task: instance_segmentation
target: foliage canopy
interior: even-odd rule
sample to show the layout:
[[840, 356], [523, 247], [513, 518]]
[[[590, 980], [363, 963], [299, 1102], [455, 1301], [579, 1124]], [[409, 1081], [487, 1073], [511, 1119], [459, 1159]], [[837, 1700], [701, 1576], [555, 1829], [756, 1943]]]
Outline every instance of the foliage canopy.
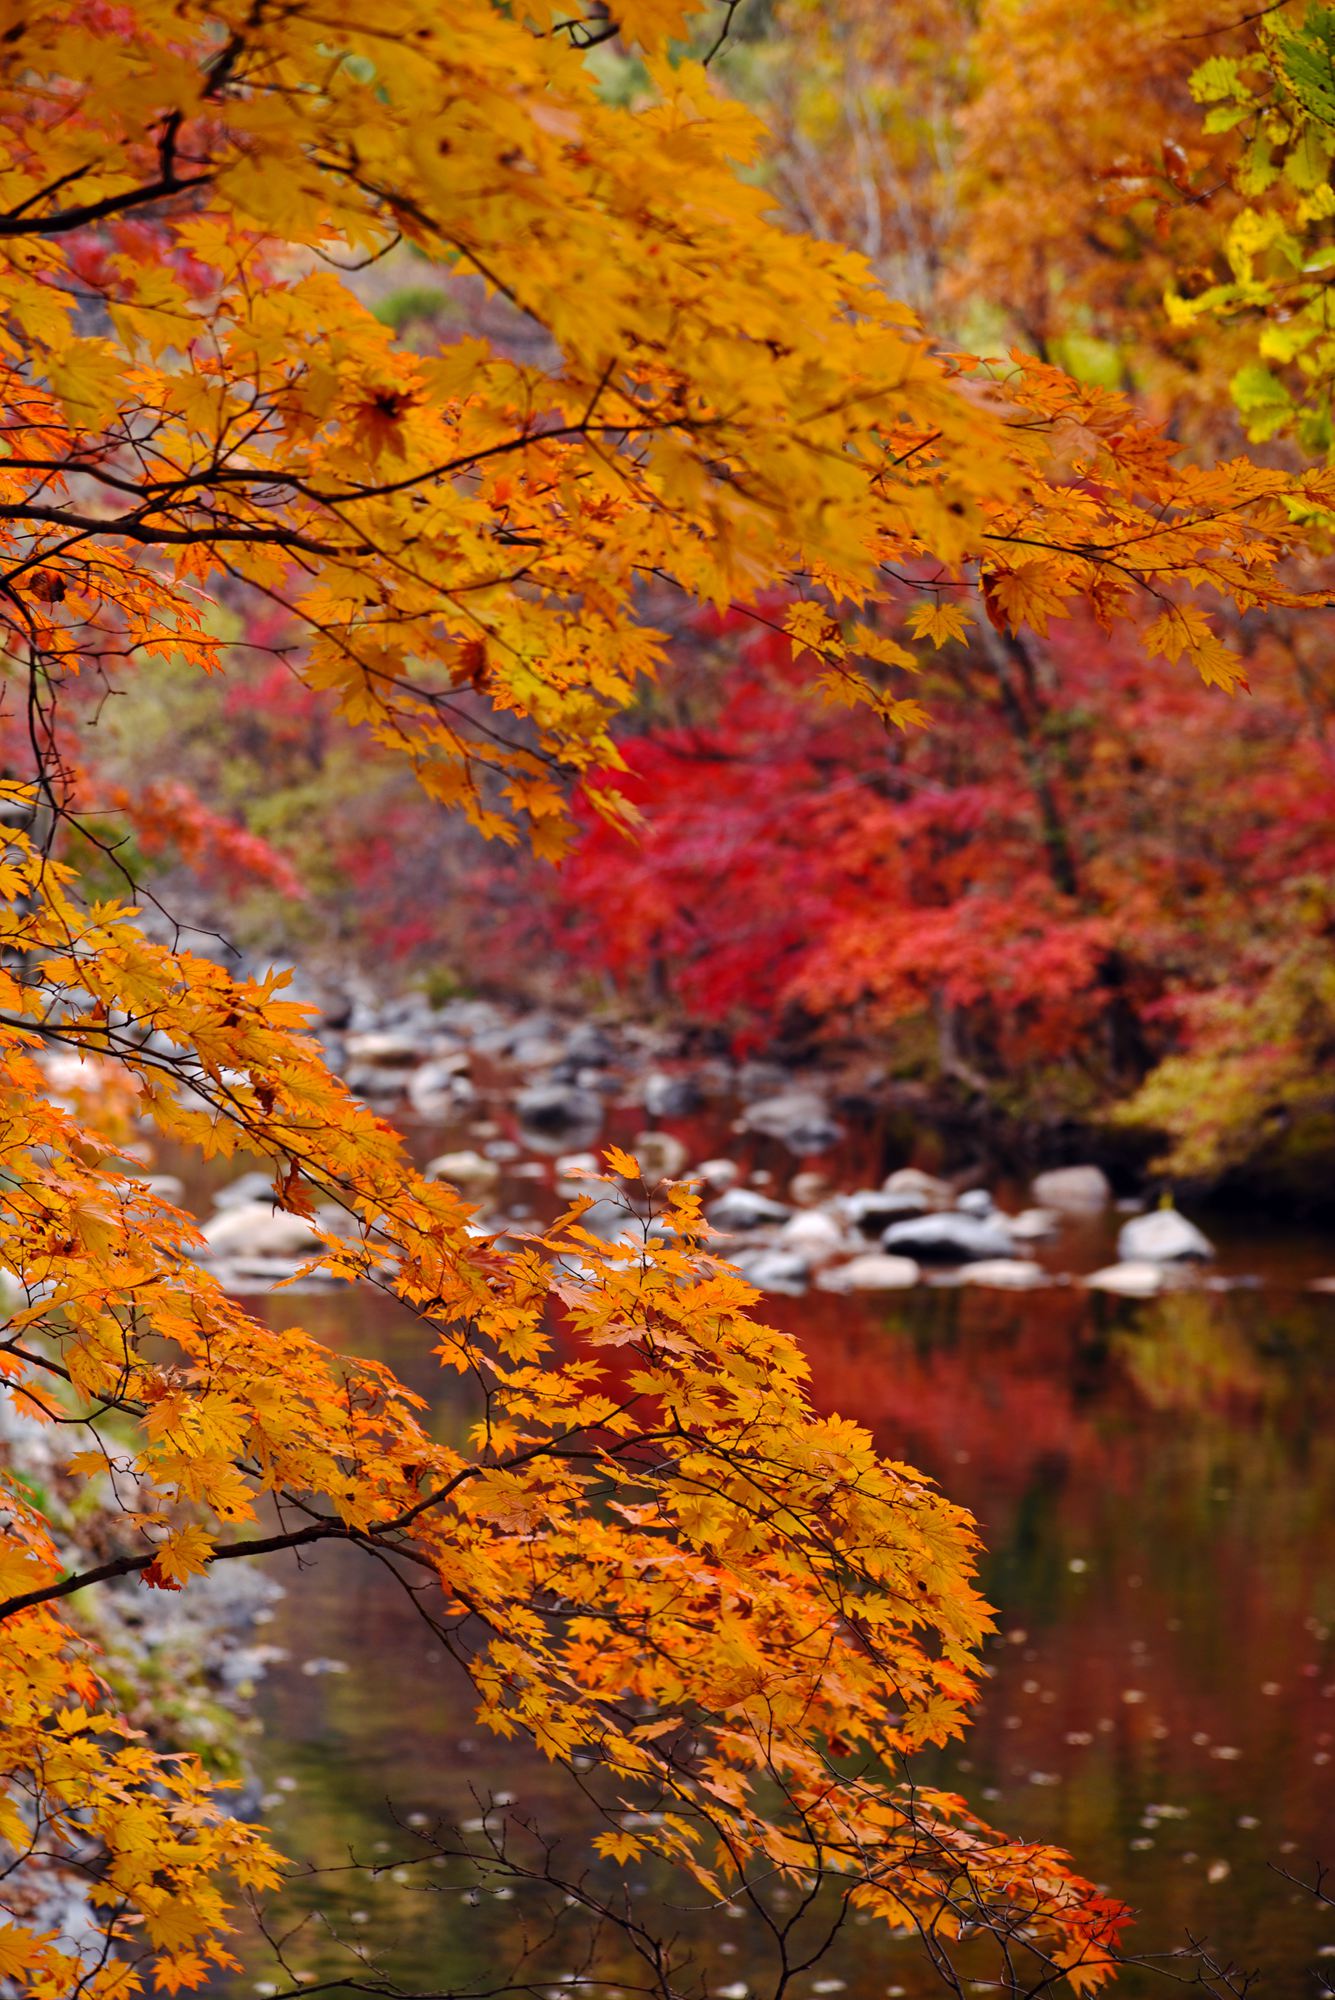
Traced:
[[[658, 1851], [722, 1900], [758, 1870], [839, 1876], [866, 1910], [949, 1937], [983, 1912], [1083, 1987], [1106, 1976], [1123, 1915], [1054, 1852], [1006, 1840], [956, 1798], [898, 1782], [901, 1757], [962, 1727], [988, 1614], [973, 1585], [973, 1524], [909, 1467], [880, 1460], [857, 1424], [812, 1411], [797, 1348], [748, 1317], [752, 1294], [710, 1255], [692, 1192], [664, 1195], [672, 1236], [639, 1249], [598, 1244], [573, 1210], [543, 1239], [509, 1252], [474, 1234], [465, 1202], [414, 1172], [393, 1134], [333, 1079], [279, 981], [236, 982], [205, 957], [157, 939], [129, 901], [92, 899], [58, 850], [98, 797], [97, 765], [67, 718], [154, 655], [179, 673], [223, 667], [230, 642], [218, 602], [274, 606], [291, 670], [485, 832], [561, 852], [573, 782], [612, 824], [627, 821], [612, 725], [665, 655], [646, 605], [653, 589], [723, 612], [783, 592], [786, 628], [817, 687], [894, 728], [924, 719], [906, 688], [917, 659], [868, 609], [888, 576], [918, 581], [920, 641], [949, 641], [970, 605], [1003, 636], [1071, 611], [1140, 623], [1147, 648], [1229, 687], [1240, 668], [1195, 592], [1250, 610], [1305, 602], [1282, 568], [1333, 493], [1327, 472], [1189, 465], [1121, 399], [1019, 356], [1002, 372], [936, 354], [856, 253], [782, 229], [748, 172], [762, 128], [669, 47], [684, 21], [675, 0], [626, 0], [617, 24], [640, 47], [652, 92], [633, 107], [605, 101], [563, 10], [536, 0], [523, 19], [478, 0], [293, 3], [72, 2], [9, 12], [0, 47], [0, 352], [6, 416], [0, 499], [11, 775], [4, 788], [0, 1256], [20, 1291], [0, 1348], [8, 1386], [29, 1413], [70, 1429], [74, 1474], [115, 1490], [124, 1540], [100, 1565], [70, 1574], [31, 1496], [8, 1483], [2, 1581], [4, 1836], [20, 1857], [62, 1850], [91, 1874], [101, 1933], [82, 1947], [33, 1927], [17, 1901], [0, 1935], [0, 1975], [37, 2000], [191, 1987], [228, 1962], [223, 1877], [262, 1888], [279, 1867], [263, 1832], [229, 1817], [197, 1760], [160, 1755], [116, 1715], [66, 1601], [116, 1575], [175, 1590], [218, 1561], [343, 1539], [396, 1566], [473, 1680], [486, 1724], [596, 1769], [613, 1858]], [[194, 1225], [151, 1190], [128, 1150], [52, 1091], [43, 1067], [61, 1049], [126, 1082], [138, 1117], [207, 1157], [245, 1150], [272, 1165], [276, 1203], [314, 1220], [329, 1273], [389, 1289], [478, 1396], [467, 1447], [439, 1444], [391, 1375], [252, 1318], [194, 1261]], [[360, 302], [351, 276], [400, 240], [512, 303], [514, 336], [417, 355]]]

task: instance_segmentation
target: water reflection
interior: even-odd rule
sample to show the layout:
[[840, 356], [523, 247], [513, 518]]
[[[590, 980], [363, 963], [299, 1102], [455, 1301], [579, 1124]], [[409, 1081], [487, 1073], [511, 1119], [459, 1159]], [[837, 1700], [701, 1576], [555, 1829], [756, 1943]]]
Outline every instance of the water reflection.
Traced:
[[[987, 1545], [984, 1585], [1000, 1612], [985, 1697], [967, 1741], [923, 1761], [923, 1776], [972, 1797], [996, 1824], [1071, 1847], [1085, 1869], [1141, 1910], [1137, 1948], [1169, 1948], [1205, 1933], [1277, 2000], [1315, 2000], [1335, 1962], [1335, 1919], [1274, 1872], [1334, 1860], [1335, 1627], [1335, 1404], [1328, 1367], [1335, 1301], [1298, 1288], [1321, 1254], [1302, 1242], [1239, 1248], [1235, 1263], [1268, 1269], [1263, 1288], [1185, 1290], [1140, 1303], [1091, 1296], [1072, 1284], [1020, 1296], [941, 1287], [872, 1302], [821, 1294], [769, 1302], [768, 1313], [805, 1342], [819, 1403], [869, 1423], [886, 1453], [918, 1463], [978, 1516]], [[322, 1907], [345, 1942], [364, 1943], [411, 1988], [434, 1993], [492, 1970], [521, 1928], [523, 1897], [466, 1899], [449, 1870], [413, 1863], [415, 1821], [477, 1818], [489, 1797], [512, 1794], [546, 1824], [570, 1826], [579, 1811], [563, 1773], [474, 1730], [470, 1697], [390, 1580], [351, 1551], [333, 1551], [286, 1577], [289, 1591], [267, 1635], [289, 1655], [260, 1688], [266, 1809], [288, 1853], [326, 1864], [356, 1859], [394, 1869], [374, 1883], [352, 1873], [295, 1891], [294, 1909]], [[469, 1412], [431, 1362], [419, 1329], [379, 1300], [330, 1294], [266, 1302], [277, 1319], [297, 1317], [331, 1342], [384, 1358], [431, 1401], [441, 1436], [461, 1436]], [[915, 1954], [868, 1925], [848, 1933], [802, 1989], [865, 1996], [939, 1991]], [[732, 1925], [683, 1907], [667, 1919], [691, 1939], [717, 1993], [742, 1992], [756, 1942], [745, 1919]], [[301, 1962], [327, 1976], [347, 1960], [312, 1938]], [[251, 1993], [266, 1976], [262, 1951], [247, 1947], [247, 1972], [229, 1991]], [[658, 1881], [638, 1885], [650, 1902], [683, 1891]], [[1160, 1991], [1156, 1981], [1130, 1973], [1124, 1992]], [[1093, 1224], [1084, 1267], [1106, 1253]]]

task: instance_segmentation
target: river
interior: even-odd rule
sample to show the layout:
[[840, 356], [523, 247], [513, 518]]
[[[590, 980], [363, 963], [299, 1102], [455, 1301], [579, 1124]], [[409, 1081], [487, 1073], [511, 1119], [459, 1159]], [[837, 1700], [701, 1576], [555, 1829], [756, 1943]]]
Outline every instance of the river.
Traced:
[[[1335, 1299], [1307, 1287], [1335, 1264], [1329, 1239], [1198, 1214], [1220, 1250], [1207, 1278], [1143, 1302], [1095, 1295], [1069, 1279], [1109, 1261], [1117, 1216], [1073, 1222], [1040, 1259], [1066, 1281], [1019, 1294], [940, 1284], [876, 1298], [812, 1293], [763, 1301], [760, 1314], [794, 1332], [810, 1357], [818, 1402], [868, 1424], [886, 1453], [913, 1461], [977, 1516], [986, 1546], [982, 1583], [999, 1613], [983, 1699], [966, 1740], [921, 1762], [921, 1776], [964, 1793], [995, 1825], [1070, 1848], [1085, 1871], [1140, 1912], [1130, 1948], [1159, 1953], [1204, 1937], [1270, 2000], [1316, 2000], [1335, 1979], [1335, 1914], [1294, 1883], [1335, 1857], [1335, 1397], [1331, 1368]], [[354, 1857], [386, 1872], [341, 1871], [295, 1887], [286, 1918], [309, 1917], [291, 1961], [323, 1980], [352, 1969], [347, 1952], [362, 1948], [417, 1994], [486, 1988], [521, 1933], [523, 1894], [462, 1893], [450, 1870], [420, 1864], [418, 1830], [441, 1817], [475, 1821], [493, 1797], [567, 1826], [573, 1810], [561, 1773], [475, 1729], [470, 1695], [385, 1572], [349, 1551], [283, 1572], [286, 1593], [262, 1636], [280, 1651], [255, 1693], [264, 1815], [289, 1856], [338, 1869]], [[252, 1303], [280, 1323], [296, 1319], [334, 1345], [383, 1358], [430, 1401], [439, 1435], [461, 1436], [469, 1414], [408, 1318], [365, 1294], [273, 1294]], [[794, 1992], [869, 2000], [941, 1992], [917, 1948], [865, 1923], [850, 1927]], [[687, 1941], [713, 1993], [739, 2000], [759, 1982], [758, 1942], [745, 1919], [723, 1923], [679, 1887], [641, 1882], [641, 1903], [675, 1899], [664, 1921]], [[676, 1123], [696, 1159], [727, 1148], [749, 1168], [789, 1176], [792, 1157], [715, 1119]], [[528, 1157], [510, 1163], [497, 1205], [507, 1213], [551, 1214], [557, 1204], [545, 1163]], [[842, 1186], [875, 1184], [885, 1166], [884, 1136], [868, 1127], [822, 1164]], [[245, 1972], [218, 1990], [239, 1996], [282, 1988], [259, 1939], [244, 1933]], [[420, 1156], [467, 1135], [409, 1128]], [[1165, 1992], [1161, 1976], [1130, 1970], [1120, 1992]], [[612, 1118], [608, 1135], [625, 1142], [641, 1118]]]

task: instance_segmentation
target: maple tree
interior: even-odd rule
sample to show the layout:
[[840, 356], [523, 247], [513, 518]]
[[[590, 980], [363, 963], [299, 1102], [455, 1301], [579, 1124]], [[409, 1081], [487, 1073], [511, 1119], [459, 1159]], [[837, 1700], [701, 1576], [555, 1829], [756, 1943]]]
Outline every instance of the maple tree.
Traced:
[[[387, 0], [380, 7], [80, 2], [13, 14], [0, 46], [4, 612], [12, 760], [4, 789], [0, 1257], [22, 1292], [0, 1345], [9, 1393], [74, 1440], [73, 1477], [111, 1483], [123, 1545], [71, 1572], [24, 1485], [7, 1477], [1, 1607], [3, 1836], [20, 1860], [63, 1854], [87, 1876], [98, 1932], [83, 1945], [33, 1924], [18, 1871], [0, 1938], [0, 1976], [37, 2000], [192, 1987], [229, 1962], [224, 1882], [272, 1884], [279, 1862], [262, 1831], [230, 1817], [196, 1758], [159, 1753], [118, 1718], [76, 1618], [80, 1592], [120, 1576], [171, 1591], [226, 1560], [349, 1541], [425, 1589], [426, 1614], [472, 1679], [487, 1726], [598, 1770], [608, 1857], [675, 1861], [722, 1903], [759, 1871], [840, 1879], [858, 1908], [946, 1940], [982, 1922], [1081, 1988], [1108, 1975], [1125, 1915], [1051, 1850], [1006, 1839], [955, 1796], [900, 1781], [902, 1757], [963, 1727], [988, 1614], [973, 1585], [974, 1525], [909, 1467], [879, 1459], [859, 1425], [813, 1411], [797, 1346], [748, 1317], [754, 1294], [711, 1256], [690, 1188], [659, 1197], [671, 1232], [640, 1246], [597, 1243], [573, 1211], [518, 1251], [476, 1237], [460, 1195], [415, 1173], [392, 1132], [337, 1084], [277, 978], [237, 982], [211, 960], [157, 940], [134, 908], [80, 870], [110, 806], [199, 853], [217, 830], [170, 790], [103, 798], [91, 715], [149, 659], [176, 675], [226, 665], [236, 605], [267, 607], [291, 671], [483, 832], [555, 855], [571, 837], [571, 788], [610, 826], [632, 819], [612, 724], [668, 657], [642, 602], [646, 584], [718, 611], [783, 598], [782, 624], [813, 687], [873, 725], [918, 727], [917, 652], [868, 608], [891, 576], [914, 578], [910, 633], [947, 645], [973, 616], [1002, 639], [1084, 606], [1098, 621], [1135, 620], [1146, 648], [1227, 687], [1240, 666], [1195, 591], [1248, 610], [1310, 601], [1284, 569], [1333, 491], [1324, 470], [1188, 465], [1120, 400], [1022, 357], [998, 372], [933, 351], [855, 253], [781, 228], [747, 169], [762, 140], [758, 122], [667, 46], [685, 19], [675, 0], [629, 0], [616, 17], [650, 79], [642, 102], [611, 103], [583, 56], [602, 29], [538, 2], [522, 20], [478, 0]], [[209, 1158], [244, 1150], [273, 1166], [275, 1202], [312, 1220], [329, 1276], [388, 1289], [478, 1394], [468, 1441], [439, 1443], [392, 1375], [249, 1316], [194, 1259], [195, 1225], [150, 1188], [133, 1155], [52, 1089], [42, 1066], [62, 1049], [127, 1082], [146, 1127]], [[420, 355], [360, 303], [352, 278], [399, 242], [484, 283], [544, 335], [533, 359], [479, 337]], [[610, 1174], [635, 1184], [637, 1163], [612, 1151]]]

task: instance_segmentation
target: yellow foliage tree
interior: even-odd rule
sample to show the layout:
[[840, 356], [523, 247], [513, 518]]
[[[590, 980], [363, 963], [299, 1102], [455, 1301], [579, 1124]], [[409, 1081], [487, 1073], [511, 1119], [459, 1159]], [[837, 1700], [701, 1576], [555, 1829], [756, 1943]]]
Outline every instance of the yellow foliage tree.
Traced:
[[[618, 762], [611, 726], [662, 656], [642, 609], [648, 584], [721, 606], [788, 591], [791, 632], [830, 695], [909, 727], [912, 656], [879, 633], [869, 606], [887, 573], [927, 577], [914, 629], [940, 641], [977, 588], [995, 625], [1036, 627], [1082, 598], [1107, 619], [1150, 611], [1147, 644], [1227, 685], [1237, 668], [1191, 592], [1205, 586], [1243, 607], [1299, 601], [1278, 570], [1330, 483], [1240, 464], [1185, 472], [1122, 403], [1018, 359], [1003, 375], [935, 354], [854, 253], [779, 228], [746, 169], [763, 141], [758, 124], [668, 49], [684, 18], [675, 0], [625, 0], [616, 24], [641, 49], [650, 89], [631, 109], [604, 100], [581, 50], [602, 29], [537, 0], [521, 15], [486, 1], [128, 0], [9, 8], [0, 42], [0, 358], [6, 415], [0, 493], [6, 693], [32, 758], [6, 785], [0, 916], [0, 1258], [22, 1293], [0, 1343], [8, 1389], [32, 1415], [71, 1429], [73, 1476], [118, 1483], [124, 1546], [70, 1574], [25, 1489], [5, 1482], [0, 1834], [17, 1856], [78, 1854], [103, 1930], [95, 1948], [35, 1930], [15, 1889], [0, 1934], [0, 1978], [37, 2000], [189, 1988], [229, 1962], [223, 1880], [271, 1884], [279, 1864], [262, 1831], [229, 1818], [196, 1761], [158, 1754], [119, 1718], [66, 1603], [119, 1575], [174, 1589], [219, 1562], [340, 1539], [433, 1584], [437, 1619], [492, 1728], [597, 1767], [613, 1856], [658, 1852], [723, 1902], [760, 1870], [838, 1877], [862, 1908], [946, 1940], [982, 1920], [1081, 1986], [1106, 1976], [1123, 1916], [1052, 1851], [1006, 1840], [954, 1797], [900, 1782], [902, 1757], [963, 1727], [988, 1614], [973, 1585], [974, 1526], [911, 1468], [881, 1460], [858, 1425], [811, 1410], [795, 1345], [747, 1317], [752, 1294], [710, 1255], [692, 1192], [665, 1195], [676, 1237], [648, 1253], [594, 1243], [575, 1208], [539, 1242], [514, 1252], [472, 1235], [466, 1203], [413, 1171], [394, 1136], [334, 1080], [277, 980], [251, 985], [149, 937], [131, 904], [91, 902], [58, 846], [82, 799], [68, 699], [76, 677], [115, 685], [147, 653], [207, 672], [226, 664], [216, 596], [282, 606], [297, 671], [485, 832], [560, 853], [570, 784]], [[194, 1260], [195, 1226], [151, 1191], [133, 1159], [52, 1095], [42, 1063], [65, 1048], [128, 1080], [147, 1126], [210, 1157], [242, 1148], [271, 1162], [280, 1206], [342, 1211], [322, 1235], [327, 1273], [391, 1291], [479, 1396], [467, 1449], [437, 1444], [391, 1374], [252, 1319]], [[400, 242], [503, 296], [540, 339], [411, 353], [359, 302], [354, 275]], [[554, 1305], [579, 1337], [573, 1359], [552, 1346]], [[646, 1794], [664, 1811], [626, 1843]]]

